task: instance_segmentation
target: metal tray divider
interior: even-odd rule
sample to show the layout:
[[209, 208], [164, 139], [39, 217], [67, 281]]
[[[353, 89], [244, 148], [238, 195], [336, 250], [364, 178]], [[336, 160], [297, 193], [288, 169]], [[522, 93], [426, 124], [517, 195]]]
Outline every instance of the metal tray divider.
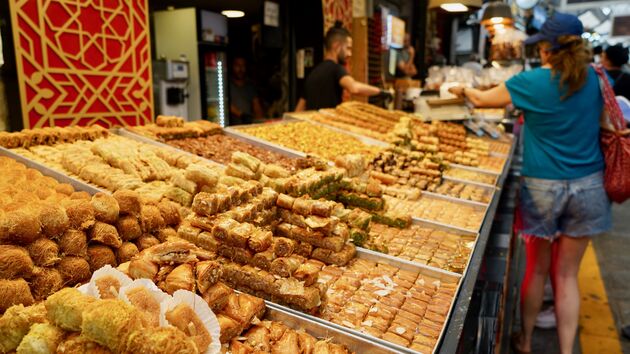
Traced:
[[[476, 167], [469, 166], [451, 163], [450, 166], [452, 167], [461, 169], [475, 172], [487, 174], [499, 176], [502, 173], [496, 171], [484, 169]], [[507, 160], [505, 165], [504, 164], [504, 169], [507, 164]]]
[[496, 185], [487, 184], [479, 182], [461, 179], [453, 177], [443, 175], [442, 178], [444, 180], [468, 184], [480, 187], [487, 188], [497, 188]]
[[[426, 219], [411, 215], [412, 220], [416, 220], [433, 224], [444, 226], [463, 231], [475, 233], [479, 231], [485, 221], [489, 205], [451, 197], [433, 193], [428, 194], [423, 191], [420, 198], [426, 197], [430, 198], [439, 199], [450, 201], [457, 204], [466, 205], [478, 209], [483, 209], [484, 213], [484, 218], [481, 223], [479, 227], [475, 230], [462, 228], [454, 225], [445, 224], [438, 221], [434, 221]], [[419, 202], [415, 201], [405, 200], [407, 202]]]
[[452, 340], [440, 342], [436, 352], [447, 354], [453, 353], [457, 351], [459, 339], [462, 333], [477, 277], [477, 274], [469, 274], [474, 268], [478, 270], [481, 266], [482, 259], [484, 255], [489, 235], [492, 228], [492, 222], [497, 210], [502, 189], [510, 169], [516, 146], [516, 139], [512, 139], [511, 144], [511, 149], [502, 172], [498, 177], [497, 181], [498, 193], [495, 193], [494, 197], [488, 208], [487, 214], [480, 231], [468, 264], [458, 287], [457, 295], [455, 299], [455, 306], [458, 311], [454, 314], [450, 313], [445, 324], [445, 331], [444, 335]]
[[[395, 257], [384, 257], [384, 255], [376, 252], [365, 252], [361, 249], [357, 249], [357, 258], [370, 260], [380, 262], [406, 270], [416, 271], [420, 274], [430, 275], [440, 280], [449, 278], [457, 280], [457, 287], [447, 314], [446, 319], [432, 353], [436, 353], [445, 334], [449, 318], [454, 309], [463, 277], [459, 274], [424, 266], [414, 263], [404, 261]], [[296, 310], [272, 302], [266, 301], [269, 307], [283, 310], [299, 317], [308, 319], [328, 327], [352, 334], [357, 337], [363, 338], [370, 343], [375, 343], [392, 349], [400, 353], [411, 354], [428, 354], [426, 353], [420, 353], [412, 349], [395, 344], [359, 331], [354, 329], [348, 328], [306, 313]]]
[[296, 330], [303, 329], [308, 333], [317, 338], [323, 339], [328, 338], [334, 338], [336, 343], [344, 345], [354, 353], [376, 354], [393, 353], [397, 352], [380, 343], [369, 341], [365, 338], [346, 331], [343, 331], [298, 314], [287, 308], [275, 304], [269, 301], [265, 300], [267, 308], [265, 314], [264, 319], [281, 322], [291, 328]]
[[[489, 202], [487, 203], [471, 200], [459, 198], [448, 195], [432, 192], [426, 191], [422, 191], [421, 194], [424, 195], [442, 199], [449, 200], [455, 202], [464, 202], [467, 204], [472, 205], [476, 205], [482, 207], [487, 207], [489, 204]], [[491, 195], [490, 200], [491, 201], [494, 195], [494, 190], [492, 190], [490, 194]]]

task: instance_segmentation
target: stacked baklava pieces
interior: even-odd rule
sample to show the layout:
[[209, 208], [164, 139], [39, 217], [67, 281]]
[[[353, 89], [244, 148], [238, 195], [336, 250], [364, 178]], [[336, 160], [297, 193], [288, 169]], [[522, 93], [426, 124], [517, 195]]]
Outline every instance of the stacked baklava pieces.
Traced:
[[209, 136], [221, 133], [222, 129], [220, 125], [204, 120], [199, 120], [191, 122], [186, 122], [180, 117], [158, 115], [155, 124], [148, 124], [141, 126], [130, 127], [130, 130], [141, 135], [160, 141], [166, 141], [176, 139], [196, 138]]
[[334, 202], [292, 197], [264, 187], [257, 181], [249, 181], [242, 185], [227, 187], [224, 191], [212, 194], [203, 192], [196, 195], [192, 207], [193, 213], [185, 219], [178, 232], [179, 237], [190, 241], [207, 250], [216, 252], [224, 266], [224, 280], [234, 287], [306, 311], [315, 312], [320, 304], [322, 289], [316, 286], [317, 275], [325, 263], [345, 264], [355, 256], [355, 247], [348, 242], [350, 228], [346, 223], [333, 215], [335, 208], [343, 208]]
[[144, 203], [136, 192], [121, 190], [111, 195], [100, 193], [91, 196], [85, 192], [77, 192], [70, 184], [60, 184], [56, 180], [7, 157], [0, 157], [0, 256], [0, 312], [15, 304], [29, 304], [47, 297], [64, 286], [70, 286], [87, 281], [92, 272], [107, 264], [114, 266], [128, 261], [140, 251], [174, 235], [180, 220], [179, 207], [172, 202]]
[[[164, 199], [171, 200], [185, 207], [189, 207], [196, 192], [213, 188], [219, 182], [220, 172], [217, 166], [206, 160], [175, 150], [166, 149], [135, 141], [121, 136], [109, 135], [106, 130], [94, 129], [99, 135], [94, 137], [78, 135], [75, 140], [52, 140], [32, 139], [28, 142], [12, 149], [13, 152], [38, 162], [63, 173], [112, 192], [120, 190], [133, 190], [141, 194], [145, 200], [157, 203]], [[44, 136], [56, 128], [42, 129]], [[10, 136], [25, 135], [22, 133], [10, 133]]]
[[[303, 331], [297, 331], [277, 322], [260, 320], [264, 319], [265, 305], [263, 299], [246, 294], [236, 292], [229, 286], [231, 278], [245, 276], [235, 264], [227, 259], [207, 250], [197, 247], [191, 243], [183, 240], [171, 240], [144, 251], [130, 263], [128, 267], [118, 267], [134, 279], [150, 279], [160, 288], [171, 295], [180, 289], [199, 293], [216, 315], [221, 329], [220, 342], [227, 343], [230, 350], [241, 350], [245, 351], [258, 350], [263, 353], [272, 352], [300, 353], [305, 348], [317, 347], [323, 353], [347, 353], [346, 348], [326, 341], [319, 341]], [[260, 281], [256, 275], [251, 275], [249, 279], [252, 282]]]

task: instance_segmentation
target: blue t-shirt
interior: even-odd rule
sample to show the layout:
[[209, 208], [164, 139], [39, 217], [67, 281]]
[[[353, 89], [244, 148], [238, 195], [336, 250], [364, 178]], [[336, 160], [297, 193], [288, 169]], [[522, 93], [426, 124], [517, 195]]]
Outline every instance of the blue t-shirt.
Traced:
[[604, 162], [599, 141], [600, 128], [599, 123], [603, 105], [598, 77], [594, 69], [589, 67], [587, 80], [583, 87], [564, 100], [560, 100], [565, 90], [561, 90], [558, 75], [552, 75], [551, 69], [541, 68], [521, 73], [508, 80], [506, 84], [514, 106], [524, 111], [525, 122], [524, 129], [524, 150], [522, 175], [530, 177], [548, 179], [574, 179], [586, 176], [604, 169]]

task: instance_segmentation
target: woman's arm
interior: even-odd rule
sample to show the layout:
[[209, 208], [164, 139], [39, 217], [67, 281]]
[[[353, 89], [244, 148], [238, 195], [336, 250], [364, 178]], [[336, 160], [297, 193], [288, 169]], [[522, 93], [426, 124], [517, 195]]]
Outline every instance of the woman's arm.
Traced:
[[450, 92], [458, 96], [463, 96], [470, 100], [475, 107], [498, 108], [503, 108], [511, 103], [511, 98], [508, 90], [504, 83], [500, 84], [500, 85], [488, 90], [482, 91], [477, 89], [461, 87], [461, 86], [449, 89]]

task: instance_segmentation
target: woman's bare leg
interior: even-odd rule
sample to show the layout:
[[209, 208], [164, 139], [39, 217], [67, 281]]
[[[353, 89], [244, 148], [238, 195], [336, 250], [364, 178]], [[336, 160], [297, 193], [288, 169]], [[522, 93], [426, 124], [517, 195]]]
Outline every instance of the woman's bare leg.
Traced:
[[526, 247], [526, 268], [523, 282], [521, 288], [521, 331], [518, 346], [519, 349], [525, 351], [531, 351], [531, 340], [537, 315], [540, 312], [543, 301], [544, 289], [544, 285], [550, 269], [552, 248], [552, 243], [545, 239], [529, 236], [525, 243]]
[[589, 238], [585, 237], [576, 238], [572, 237], [562, 236], [558, 241], [558, 251], [554, 269], [555, 287], [555, 307], [560, 348], [562, 354], [571, 354], [572, 352], [578, 325], [580, 304], [580, 298], [577, 277], [581, 261], [590, 240]]

